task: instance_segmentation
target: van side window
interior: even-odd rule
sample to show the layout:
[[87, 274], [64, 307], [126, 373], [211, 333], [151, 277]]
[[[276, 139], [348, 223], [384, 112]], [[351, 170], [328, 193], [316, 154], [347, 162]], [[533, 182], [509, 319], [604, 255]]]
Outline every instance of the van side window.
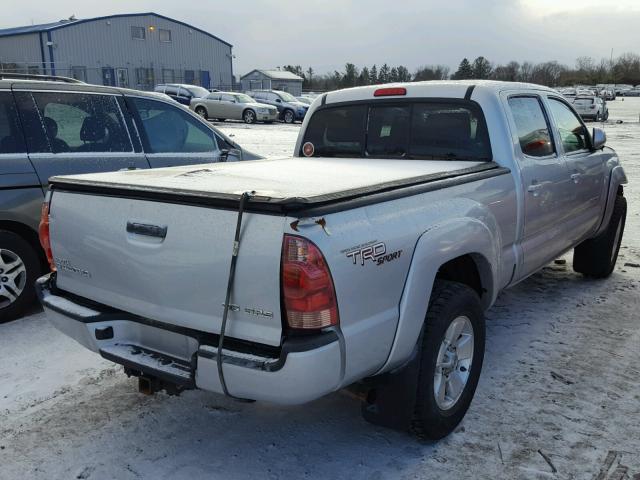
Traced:
[[26, 151], [22, 134], [19, 127], [16, 109], [11, 92], [0, 92], [0, 154], [25, 153]]
[[32, 92], [52, 153], [80, 152], [132, 152], [133, 148], [119, 107], [116, 98], [111, 95], [104, 95], [58, 92]]
[[508, 99], [509, 105], [517, 130], [520, 146], [523, 153], [528, 156], [535, 157], [545, 157], [554, 154], [554, 146], [551, 140], [550, 132], [548, 123], [541, 106], [539, 99], [535, 97], [512, 97]]
[[553, 98], [549, 98], [549, 103], [551, 112], [559, 132], [561, 142], [565, 153], [569, 153], [582, 150], [589, 149], [590, 141], [587, 129], [582, 122], [570, 108], [563, 102]]
[[131, 97], [139, 116], [143, 132], [146, 138], [145, 150], [149, 153], [188, 153], [213, 152], [218, 149], [214, 138], [213, 131], [209, 129], [198, 120], [185, 112], [179, 107], [175, 107], [167, 103], [139, 97]]

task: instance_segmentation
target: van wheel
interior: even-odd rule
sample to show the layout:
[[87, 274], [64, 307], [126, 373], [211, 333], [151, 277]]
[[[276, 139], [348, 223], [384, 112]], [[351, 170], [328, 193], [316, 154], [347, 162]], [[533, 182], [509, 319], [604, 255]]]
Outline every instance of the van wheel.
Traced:
[[627, 206], [626, 199], [621, 195], [617, 195], [615, 199], [612, 215], [606, 230], [596, 237], [583, 242], [574, 249], [573, 264], [574, 271], [581, 273], [587, 277], [598, 278], [604, 278], [609, 276], [613, 272], [616, 262], [624, 230], [626, 220]]
[[290, 110], [285, 110], [283, 118], [285, 123], [289, 124], [294, 123], [295, 119], [294, 112]]
[[243, 114], [243, 118], [244, 122], [248, 124], [252, 124], [256, 122], [256, 116], [254, 111], [249, 109], [247, 109]]
[[479, 379], [483, 361], [485, 342], [485, 325], [482, 307], [477, 293], [466, 285], [449, 281], [436, 281], [431, 297], [422, 335], [422, 347], [416, 404], [411, 430], [419, 437], [434, 440], [440, 439], [452, 432], [465, 415], [471, 403]]
[[206, 120], [208, 117], [207, 111], [206, 108], [199, 106], [200, 107], [196, 107], [195, 112], [204, 119]]
[[41, 271], [38, 255], [31, 244], [18, 235], [10, 231], [0, 230], [0, 323], [17, 318], [30, 305], [35, 301], [35, 282]]

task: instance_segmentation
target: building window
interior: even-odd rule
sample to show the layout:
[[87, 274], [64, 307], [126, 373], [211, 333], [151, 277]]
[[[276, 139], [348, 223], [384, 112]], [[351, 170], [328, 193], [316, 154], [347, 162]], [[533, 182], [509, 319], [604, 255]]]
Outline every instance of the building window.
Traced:
[[171, 34], [171, 30], [165, 29], [159, 29], [159, 38], [160, 42], [171, 42], [172, 40]]
[[146, 37], [146, 31], [144, 27], [135, 26], [131, 26], [131, 35], [132, 39], [144, 40]]
[[128, 69], [124, 68], [119, 68], [116, 70], [117, 82], [117, 86], [122, 87], [127, 87], [129, 86]]
[[87, 81], [87, 71], [85, 66], [72, 66], [71, 69], [71, 76], [75, 79], [85, 82]]
[[154, 73], [153, 69], [149, 68], [136, 68], [136, 86], [138, 89], [149, 90], [153, 89], [155, 82]]

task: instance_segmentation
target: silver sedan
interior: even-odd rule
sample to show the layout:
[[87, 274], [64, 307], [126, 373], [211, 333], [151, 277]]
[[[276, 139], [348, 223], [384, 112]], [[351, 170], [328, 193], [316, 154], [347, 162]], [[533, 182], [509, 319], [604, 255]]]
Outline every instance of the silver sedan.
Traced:
[[223, 121], [227, 119], [242, 120], [246, 123], [250, 124], [259, 121], [270, 123], [277, 120], [278, 116], [278, 111], [275, 107], [265, 104], [259, 103], [249, 96], [244, 94], [228, 92], [214, 92], [202, 98], [195, 98], [190, 103], [190, 108], [205, 119], [213, 118], [219, 121]]

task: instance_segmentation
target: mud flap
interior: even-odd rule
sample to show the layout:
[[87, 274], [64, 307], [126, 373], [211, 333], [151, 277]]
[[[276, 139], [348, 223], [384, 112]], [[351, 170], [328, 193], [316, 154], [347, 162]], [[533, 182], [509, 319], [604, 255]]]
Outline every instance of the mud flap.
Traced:
[[417, 381], [419, 372], [421, 352], [417, 345], [407, 363], [395, 370], [371, 379], [366, 383], [372, 382], [371, 387], [368, 392], [366, 398], [361, 405], [361, 410], [364, 419], [373, 424], [397, 430], [405, 431], [409, 430], [415, 409], [417, 393]]

